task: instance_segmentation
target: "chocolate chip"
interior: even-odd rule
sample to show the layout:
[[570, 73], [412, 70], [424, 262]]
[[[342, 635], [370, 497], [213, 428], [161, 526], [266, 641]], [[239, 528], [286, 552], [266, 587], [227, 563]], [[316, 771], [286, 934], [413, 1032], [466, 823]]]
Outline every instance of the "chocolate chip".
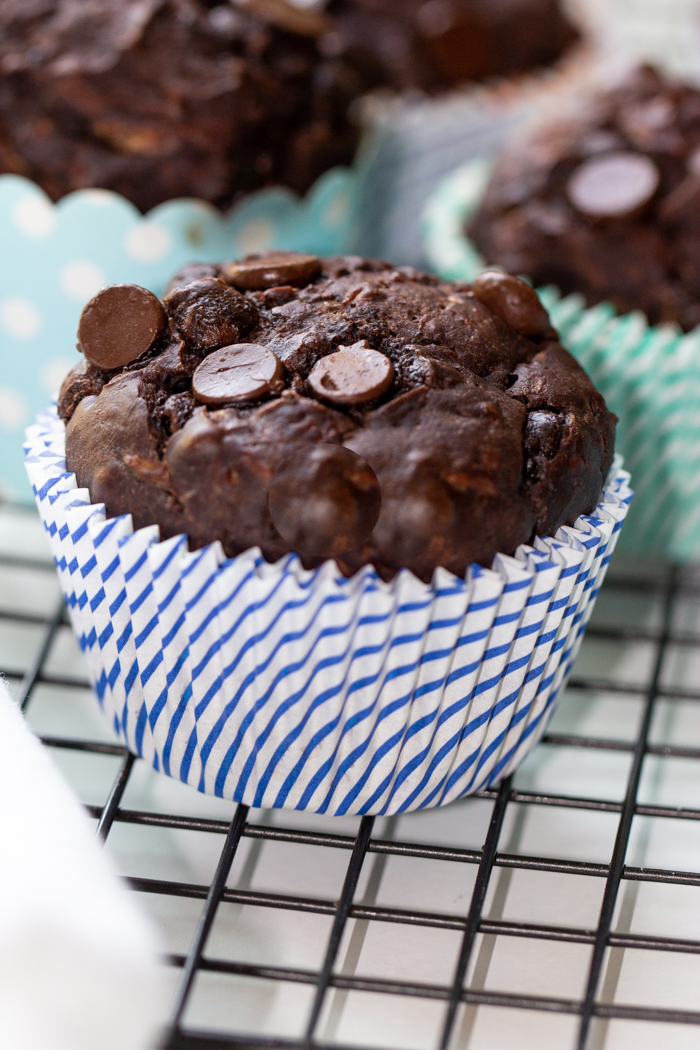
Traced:
[[211, 353], [197, 368], [192, 379], [193, 392], [198, 401], [210, 405], [221, 405], [233, 402], [243, 402], [257, 399], [281, 386], [282, 366], [275, 354], [266, 347], [258, 344], [239, 343]]
[[659, 187], [660, 173], [654, 162], [645, 155], [629, 152], [614, 152], [588, 159], [574, 171], [567, 184], [567, 196], [576, 209], [591, 218], [621, 218], [635, 214], [650, 201]]
[[297, 289], [290, 285], [283, 285], [270, 288], [261, 293], [265, 306], [271, 309], [285, 304], [295, 299], [298, 293]]
[[560, 448], [563, 430], [563, 421], [560, 414], [546, 410], [538, 410], [529, 412], [524, 435], [525, 445], [531, 456], [542, 456], [552, 460]]
[[396, 365], [397, 383], [400, 389], [409, 389], [418, 386], [425, 386], [436, 389], [444, 389], [464, 383], [464, 376], [457, 366], [456, 355], [452, 355], [448, 349], [443, 347], [405, 344]]
[[238, 342], [256, 325], [259, 314], [256, 306], [224, 281], [214, 277], [206, 277], [175, 289], [164, 300], [164, 304], [177, 329], [190, 345], [205, 350], [209, 350]]
[[276, 473], [269, 490], [268, 504], [272, 520], [277, 530], [292, 549], [304, 555], [321, 558], [338, 557], [360, 547], [374, 530], [381, 508], [381, 490], [375, 473], [362, 457], [341, 445], [319, 444], [304, 447], [283, 463]]
[[166, 400], [163, 409], [163, 417], [168, 433], [173, 434], [177, 430], [182, 428], [190, 417], [197, 404], [189, 391], [184, 391], [172, 395]]
[[282, 285], [306, 285], [321, 272], [321, 263], [317, 257], [309, 254], [281, 251], [271, 251], [228, 264], [222, 272], [227, 282], [241, 290], [259, 291]]
[[120, 368], [142, 356], [153, 347], [165, 329], [167, 319], [162, 305], [155, 295], [144, 288], [130, 284], [120, 284], [105, 288], [89, 301], [82, 311], [78, 332], [78, 346], [88, 360], [99, 369], [109, 371]]
[[81, 359], [69, 372], [64, 379], [60, 389], [57, 408], [59, 417], [66, 423], [71, 418], [78, 404], [85, 398], [91, 395], [99, 395], [104, 385], [106, 377], [85, 360]]
[[389, 389], [394, 379], [394, 368], [390, 359], [380, 352], [370, 348], [367, 341], [363, 340], [348, 347], [340, 347], [338, 351], [320, 359], [314, 366], [307, 380], [308, 385], [315, 395], [334, 404], [345, 405], [356, 405], [371, 401], [379, 397]]
[[219, 276], [220, 267], [214, 264], [196, 263], [189, 263], [179, 269], [171, 279], [166, 289], [165, 296], [166, 297], [176, 290], [192, 283], [202, 278]]
[[550, 331], [551, 327], [549, 318], [536, 293], [532, 287], [517, 277], [497, 271], [486, 271], [476, 277], [471, 288], [474, 296], [519, 333], [529, 338], [542, 337]]

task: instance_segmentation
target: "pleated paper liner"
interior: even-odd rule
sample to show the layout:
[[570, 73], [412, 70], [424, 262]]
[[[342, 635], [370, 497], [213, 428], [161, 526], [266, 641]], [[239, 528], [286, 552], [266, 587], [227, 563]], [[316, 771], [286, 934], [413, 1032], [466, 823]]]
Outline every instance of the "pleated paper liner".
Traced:
[[405, 570], [387, 585], [369, 565], [347, 580], [332, 561], [306, 572], [294, 554], [268, 565], [257, 548], [227, 560], [218, 542], [190, 554], [184, 536], [159, 542], [157, 526], [133, 531], [130, 516], [109, 519], [65, 469], [65, 428], [52, 409], [27, 431], [26, 466], [53, 553], [76, 637], [86, 658], [98, 700], [119, 738], [154, 767], [202, 791], [255, 806], [296, 808], [334, 814], [393, 813], [441, 805], [492, 784], [514, 769], [540, 738], [571, 669], [631, 499], [628, 476], [617, 459], [594, 514], [516, 551], [515, 558], [497, 554], [491, 570], [472, 565], [464, 580], [439, 569], [428, 586]]
[[[620, 316], [608, 302], [588, 309], [581, 295], [561, 296], [555, 288], [547, 287], [538, 291], [564, 344], [586, 371], [618, 419], [616, 446], [635, 480], [635, 497], [620, 548], [632, 555], [653, 555], [680, 562], [700, 558], [700, 329], [684, 335], [673, 325], [650, 326], [640, 311]], [[424, 216], [425, 244], [432, 268], [444, 279], [470, 281], [487, 265], [464, 233], [464, 227], [476, 210], [490, 176], [490, 163], [480, 159], [453, 173], [436, 191]]]

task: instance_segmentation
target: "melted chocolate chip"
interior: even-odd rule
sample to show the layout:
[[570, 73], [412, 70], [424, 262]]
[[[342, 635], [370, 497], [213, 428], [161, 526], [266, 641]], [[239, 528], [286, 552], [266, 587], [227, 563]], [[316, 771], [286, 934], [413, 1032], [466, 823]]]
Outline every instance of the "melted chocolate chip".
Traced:
[[660, 175], [658, 168], [649, 156], [631, 152], [614, 152], [588, 159], [574, 171], [567, 185], [567, 196], [576, 209], [591, 218], [621, 218], [632, 215], [649, 203], [659, 187]]
[[323, 358], [315, 364], [307, 380], [308, 385], [316, 396], [338, 405], [356, 405], [375, 400], [389, 389], [394, 379], [394, 368], [390, 359], [380, 352], [370, 348], [367, 341], [363, 340], [348, 347], [340, 347], [338, 351]]
[[560, 447], [562, 435], [562, 420], [561, 415], [555, 412], [544, 410], [529, 411], [525, 432], [525, 444], [531, 455], [536, 456], [543, 456], [549, 459], [553, 459]]
[[107, 377], [82, 358], [69, 372], [64, 379], [60, 389], [57, 408], [59, 417], [66, 423], [71, 418], [78, 404], [85, 398], [91, 395], [97, 395], [101, 392]]
[[153, 293], [139, 286], [127, 284], [106, 287], [87, 303], [82, 312], [78, 332], [78, 345], [88, 361], [99, 369], [107, 371], [121, 368], [140, 357], [152, 349], [165, 329], [167, 319], [162, 304]]
[[319, 444], [305, 447], [284, 462], [276, 473], [269, 490], [268, 505], [273, 523], [284, 540], [296, 551], [307, 556], [324, 558], [341, 556], [360, 547], [375, 528], [381, 508], [381, 491], [376, 475], [364, 458], [341, 445]]
[[172, 395], [166, 400], [163, 409], [163, 416], [169, 434], [175, 433], [175, 431], [182, 428], [190, 417], [197, 404], [189, 391], [184, 391]]
[[164, 304], [177, 329], [190, 345], [206, 351], [240, 341], [254, 326], [258, 318], [258, 311], [255, 305], [221, 279], [213, 277], [206, 277], [175, 289], [164, 299]]
[[263, 345], [243, 343], [226, 347], [211, 354], [199, 365], [192, 378], [192, 389], [197, 400], [205, 404], [217, 406], [233, 402], [244, 402], [257, 399], [281, 387], [283, 370], [281, 363], [274, 353]]
[[287, 285], [304, 286], [319, 275], [321, 268], [320, 260], [315, 256], [301, 253], [277, 251], [273, 251], [232, 263], [224, 268], [223, 274], [228, 283], [243, 291], [259, 291], [279, 286]]
[[192, 283], [200, 279], [208, 277], [218, 277], [219, 273], [220, 267], [214, 264], [198, 263], [191, 263], [185, 265], [173, 275], [165, 291], [166, 297], [176, 290]]
[[473, 294], [493, 312], [522, 335], [532, 338], [542, 337], [550, 331], [551, 327], [548, 315], [532, 287], [525, 282], [516, 277], [496, 271], [486, 271], [475, 278], [472, 287]]

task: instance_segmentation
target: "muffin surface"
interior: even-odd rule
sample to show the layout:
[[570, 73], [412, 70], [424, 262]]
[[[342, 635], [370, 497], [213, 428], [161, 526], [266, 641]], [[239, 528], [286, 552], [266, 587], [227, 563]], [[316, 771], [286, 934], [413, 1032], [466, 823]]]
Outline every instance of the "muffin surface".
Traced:
[[[356, 522], [366, 520], [371, 528], [377, 480], [382, 495], [375, 526], [356, 547], [332, 552], [348, 575], [369, 562], [387, 579], [404, 566], [426, 581], [440, 565], [462, 577], [471, 561], [489, 565], [497, 552], [510, 553], [537, 534], [546, 535], [594, 509], [613, 459], [614, 419], [584, 373], [560, 344], [532, 288], [506, 275], [482, 275], [472, 287], [446, 283], [418, 271], [350, 257], [322, 260], [290, 253], [273, 253], [219, 266], [193, 265], [176, 275], [164, 299], [162, 320], [148, 292], [101, 292], [83, 312], [79, 345], [86, 357], [64, 380], [58, 411], [67, 424], [67, 467], [112, 516], [131, 512], [135, 527], [159, 523], [162, 538], [185, 532], [193, 549], [218, 539], [230, 557], [257, 545], [269, 561], [297, 549], [308, 566], [323, 560], [313, 529], [326, 530], [330, 519], [357, 541]], [[286, 514], [268, 501], [273, 486], [282, 500], [296, 498], [312, 509], [290, 541]], [[122, 334], [130, 327], [139, 332], [138, 357], [125, 365]], [[130, 304], [119, 326], [109, 312], [115, 300]], [[141, 312], [131, 325], [134, 301]]]
[[575, 119], [540, 130], [529, 143], [521, 144], [499, 161], [479, 211], [467, 230], [487, 262], [530, 277], [536, 285], [554, 283], [565, 293], [582, 292], [590, 305], [609, 299], [620, 312], [642, 309], [652, 323], [675, 322], [688, 331], [700, 323], [700, 90], [669, 80], [647, 67], [635, 71], [620, 86], [590, 101]]
[[348, 117], [349, 103], [367, 88], [362, 66], [343, 56], [323, 56], [320, 42], [328, 30], [325, 16], [276, 0], [213, 4], [198, 0], [44, 0], [40, 3], [11, 2], [0, 5], [0, 171], [30, 176], [55, 200], [76, 189], [95, 186], [119, 192], [145, 211], [168, 199], [190, 195], [226, 207], [239, 194], [276, 182], [303, 193], [327, 168], [351, 161], [359, 133]]

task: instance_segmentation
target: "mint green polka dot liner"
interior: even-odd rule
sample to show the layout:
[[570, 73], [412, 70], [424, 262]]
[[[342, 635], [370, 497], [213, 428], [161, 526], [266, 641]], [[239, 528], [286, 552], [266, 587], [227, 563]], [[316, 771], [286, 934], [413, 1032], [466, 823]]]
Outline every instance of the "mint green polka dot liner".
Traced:
[[[684, 335], [673, 325], [650, 326], [641, 311], [619, 316], [608, 302], [587, 309], [581, 295], [562, 296], [554, 287], [538, 289], [564, 344], [584, 368], [619, 418], [616, 449], [622, 454], [636, 493], [619, 547], [628, 553], [652, 555], [683, 562], [700, 558], [700, 328]], [[478, 206], [490, 175], [490, 162], [476, 159], [453, 173], [435, 189], [423, 218], [424, 247], [431, 268], [446, 280], [469, 280], [486, 267], [477, 250], [464, 234], [464, 226]]]
[[132, 281], [161, 294], [174, 271], [187, 262], [226, 259], [272, 246], [330, 255], [348, 250], [353, 234], [360, 179], [357, 167], [329, 171], [319, 179], [303, 200], [284, 188], [266, 189], [245, 197], [225, 216], [208, 204], [187, 198], [163, 203], [144, 217], [133, 205], [115, 193], [101, 190], [83, 190], [70, 194], [54, 205], [35, 183], [15, 175], [0, 175], [0, 361], [0, 495], [29, 503], [32, 497], [23, 466], [22, 447], [24, 428], [55, 393], [68, 369], [77, 362], [76, 334], [81, 308], [103, 285]]

